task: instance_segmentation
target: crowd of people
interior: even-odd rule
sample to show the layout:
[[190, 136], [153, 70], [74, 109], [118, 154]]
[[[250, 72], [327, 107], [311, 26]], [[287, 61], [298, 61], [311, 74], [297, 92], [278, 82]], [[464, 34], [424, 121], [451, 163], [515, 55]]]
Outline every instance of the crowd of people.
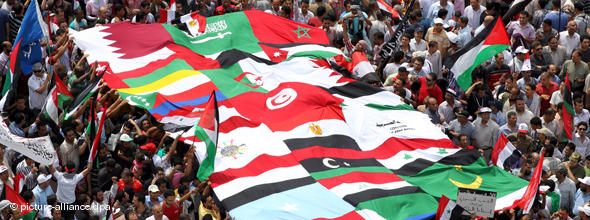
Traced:
[[[498, 16], [504, 15], [510, 7], [511, 0], [417, 0], [409, 7], [411, 1], [386, 1], [397, 13], [382, 11], [375, 0], [241, 0], [175, 0], [176, 17], [196, 11], [206, 17], [246, 10], [259, 10], [325, 30], [332, 46], [342, 49], [347, 55], [362, 52], [372, 64], [381, 87], [400, 96], [403, 101], [426, 114], [461, 148], [478, 150], [487, 162], [498, 139], [503, 135], [520, 151], [523, 159], [504, 168], [520, 178], [529, 180], [543, 150], [544, 156], [540, 197], [529, 214], [507, 209], [498, 218], [549, 219], [590, 218], [590, 136], [588, 131], [590, 116], [590, 21], [590, 0], [534, 0], [505, 26], [512, 46], [472, 70], [472, 85], [466, 91], [459, 88], [444, 60], [464, 47]], [[160, 9], [169, 9], [170, 2], [159, 0], [91, 0], [85, 1], [43, 0], [38, 3], [51, 28], [51, 39], [42, 41], [44, 57], [43, 62], [34, 64], [32, 74], [21, 74], [16, 87], [16, 95], [2, 110], [2, 116], [14, 135], [25, 137], [50, 136], [59, 158], [52, 166], [44, 166], [21, 154], [0, 147], [0, 184], [14, 187], [13, 177], [21, 172], [26, 178], [21, 195], [28, 203], [38, 208], [38, 219], [106, 219], [112, 214], [115, 219], [225, 219], [230, 217], [212, 191], [208, 180], [202, 182], [195, 178], [198, 167], [193, 148], [172, 137], [146, 110], [130, 105], [104, 83], [100, 86], [95, 105], [89, 100], [68, 119], [55, 124], [41, 113], [52, 82], [57, 76], [76, 98], [96, 75], [96, 66], [86, 62], [87, 55], [75, 45], [68, 35], [68, 29], [79, 30], [116, 22], [155, 23], [160, 16]], [[0, 18], [0, 80], [5, 81], [12, 46], [30, 1], [1, 1]], [[86, 164], [92, 144], [85, 130], [90, 109], [95, 107], [98, 117], [107, 114], [96, 159]], [[390, 57], [380, 57], [381, 48], [390, 40], [405, 15], [409, 23], [399, 40], [399, 49]], [[564, 125], [564, 110], [570, 107], [564, 100], [567, 79], [571, 85], [574, 129], [572, 138], [568, 140]], [[0, 219], [19, 219], [21, 210], [7, 205], [7, 201], [0, 201]], [[89, 205], [89, 210], [61, 210], [58, 205]]]

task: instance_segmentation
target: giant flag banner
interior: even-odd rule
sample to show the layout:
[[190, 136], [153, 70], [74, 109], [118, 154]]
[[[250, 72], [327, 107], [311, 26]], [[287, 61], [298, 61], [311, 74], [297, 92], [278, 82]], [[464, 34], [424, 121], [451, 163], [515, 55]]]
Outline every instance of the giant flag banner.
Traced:
[[[327, 37], [323, 31], [258, 11], [247, 11], [207, 18], [205, 33], [195, 37], [165, 24], [141, 25], [121, 22], [74, 33], [76, 42], [108, 72], [103, 77], [109, 87], [115, 89], [133, 105], [146, 109], [172, 133], [188, 144], [195, 144], [198, 161], [208, 160], [212, 189], [233, 218], [240, 219], [318, 219], [324, 218], [407, 219], [426, 219], [434, 217], [438, 206], [438, 200], [443, 194], [455, 201], [458, 187], [498, 192], [497, 210], [510, 206], [524, 195], [528, 183], [494, 166], [489, 167], [476, 151], [457, 148], [424, 114], [414, 110], [394, 94], [344, 76], [331, 67], [331, 62], [343, 55], [339, 50], [327, 46]], [[198, 127], [205, 113], [213, 90], [217, 101], [216, 132], [217, 145], [213, 147], [210, 135], [195, 136], [195, 131], [201, 129], [212, 130], [211, 126]], [[131, 28], [146, 35], [142, 40], [125, 35]]]

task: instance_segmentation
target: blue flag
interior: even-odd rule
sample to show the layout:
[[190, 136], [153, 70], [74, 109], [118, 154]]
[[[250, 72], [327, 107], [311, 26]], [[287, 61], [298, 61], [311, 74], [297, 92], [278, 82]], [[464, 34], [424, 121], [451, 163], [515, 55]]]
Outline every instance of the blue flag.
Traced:
[[15, 40], [13, 51], [18, 51], [20, 59], [21, 69], [26, 76], [31, 73], [33, 64], [42, 60], [42, 49], [40, 43], [40, 39], [49, 35], [48, 25], [44, 21], [41, 13], [36, 1], [31, 1], [22, 21], [19, 31]]

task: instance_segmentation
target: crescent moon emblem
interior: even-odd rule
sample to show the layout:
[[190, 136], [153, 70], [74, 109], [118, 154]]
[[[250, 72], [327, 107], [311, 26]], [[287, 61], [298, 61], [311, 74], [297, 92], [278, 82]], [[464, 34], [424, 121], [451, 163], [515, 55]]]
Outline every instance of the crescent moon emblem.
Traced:
[[477, 175], [475, 180], [471, 183], [469, 184], [465, 184], [454, 180], [450, 178], [449, 177], [449, 181], [455, 185], [456, 186], [462, 188], [472, 189], [476, 189], [480, 187], [482, 183], [483, 179], [482, 180], [481, 176]]
[[337, 162], [334, 159], [330, 158], [324, 158], [322, 161], [324, 165], [325, 166], [329, 168], [339, 168], [340, 166], [336, 164], [337, 165], [335, 165], [329, 162]]

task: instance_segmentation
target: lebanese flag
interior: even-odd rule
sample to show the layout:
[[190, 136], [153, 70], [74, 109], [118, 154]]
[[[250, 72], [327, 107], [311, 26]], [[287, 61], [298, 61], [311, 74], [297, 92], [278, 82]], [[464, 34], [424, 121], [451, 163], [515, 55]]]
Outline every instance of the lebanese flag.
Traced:
[[172, 20], [176, 19], [175, 18], [176, 8], [175, 0], [171, 0], [170, 3], [169, 9], [164, 9], [160, 8], [159, 10], [160, 12], [160, 16], [159, 23], [165, 23], [170, 24]]
[[46, 102], [45, 108], [45, 112], [48, 117], [57, 124], [59, 123], [58, 114], [59, 108], [63, 108], [63, 104], [65, 100], [73, 99], [73, 97], [65, 85], [59, 77], [55, 77], [55, 87], [51, 91]]
[[472, 80], [472, 71], [480, 64], [506, 49], [510, 46], [510, 42], [503, 21], [495, 17], [495, 20], [476, 36], [464, 47], [452, 55], [448, 57], [447, 61], [444, 66], [451, 67], [451, 71], [455, 74], [453, 75], [461, 89], [466, 90], [471, 86]]
[[534, 169], [533, 175], [522, 198], [518, 200], [514, 201], [512, 206], [505, 208], [508, 209], [512, 209], [519, 206], [523, 210], [525, 214], [529, 212], [534, 202], [536, 194], [538, 191], [538, 187], [541, 180], [541, 175], [543, 167], [544, 153], [544, 148], [540, 151], [542, 152], [541, 157], [537, 165]]
[[503, 134], [500, 134], [499, 138], [494, 147], [491, 157], [491, 162], [503, 170], [504, 168], [505, 163], [509, 168], [520, 160], [522, 156], [521, 152], [513, 146]]
[[210, 96], [209, 100], [201, 117], [199, 121], [195, 126], [195, 130], [194, 135], [206, 144], [206, 155], [204, 156], [197, 173], [197, 176], [201, 182], [206, 179], [214, 172], [215, 156], [217, 151], [217, 147], [219, 131], [219, 115], [217, 102], [216, 98], [215, 91], [213, 91]]
[[567, 139], [572, 140], [573, 138], [573, 125], [574, 127], [573, 121], [575, 113], [573, 106], [571, 90], [571, 85], [569, 77], [569, 73], [566, 72], [565, 86], [564, 91], [563, 98], [564, 96], [562, 111], [565, 135], [567, 136]]
[[198, 10], [190, 14], [184, 15], [180, 17], [180, 22], [185, 23], [186, 23], [188, 29], [190, 33], [193, 37], [195, 37], [204, 33], [205, 33], [206, 27], [206, 17], [202, 16], [198, 14]]
[[442, 195], [441, 200], [440, 198], [439, 204], [435, 218], [435, 220], [440, 220], [459, 219], [461, 215], [461, 214], [464, 210], [463, 208], [459, 206], [453, 201], [444, 195]]
[[387, 12], [387, 13], [391, 14], [392, 18], [400, 18], [400, 16], [398, 12], [396, 11], [389, 5], [384, 1], [382, 0], [377, 0], [378, 7], [383, 11]]

